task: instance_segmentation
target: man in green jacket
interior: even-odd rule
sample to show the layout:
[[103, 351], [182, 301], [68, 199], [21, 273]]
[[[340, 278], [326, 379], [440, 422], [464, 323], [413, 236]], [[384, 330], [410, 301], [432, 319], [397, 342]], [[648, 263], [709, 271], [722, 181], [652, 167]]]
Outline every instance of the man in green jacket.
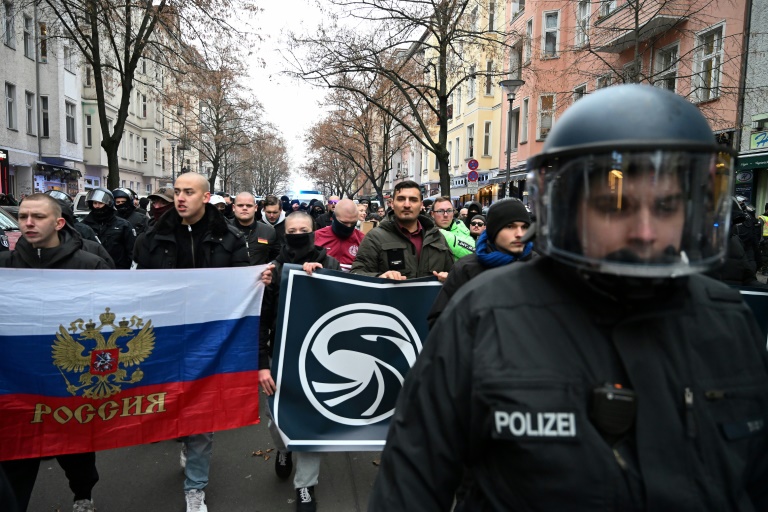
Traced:
[[397, 280], [402, 280], [433, 275], [444, 281], [454, 261], [452, 253], [439, 229], [427, 215], [420, 215], [422, 200], [421, 190], [416, 182], [409, 180], [397, 184], [394, 190], [394, 198], [391, 211], [378, 227], [368, 232], [360, 245], [356, 258], [351, 267], [351, 273]]
[[453, 218], [455, 211], [451, 202], [450, 198], [442, 196], [435, 199], [431, 213], [432, 218], [442, 234], [445, 238], [455, 260], [459, 259], [475, 252], [475, 242], [467, 226], [462, 221]]

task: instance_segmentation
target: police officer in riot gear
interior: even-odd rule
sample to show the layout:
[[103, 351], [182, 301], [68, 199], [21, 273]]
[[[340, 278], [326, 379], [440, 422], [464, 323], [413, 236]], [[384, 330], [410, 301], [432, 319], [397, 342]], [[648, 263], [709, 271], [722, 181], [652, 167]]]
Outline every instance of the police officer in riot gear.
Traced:
[[148, 225], [148, 217], [137, 209], [134, 203], [135, 195], [130, 189], [122, 188], [117, 188], [112, 191], [118, 216], [128, 221], [132, 226], [138, 235], [145, 231]]
[[90, 227], [76, 219], [73, 214], [74, 203], [71, 196], [61, 191], [55, 190], [51, 190], [44, 193], [57, 200], [62, 208], [62, 214], [67, 221], [80, 234], [83, 239], [92, 241], [100, 244], [100, 242], [94, 231]]
[[91, 211], [82, 222], [92, 228], [103, 245], [107, 250], [114, 261], [116, 269], [127, 269], [131, 267], [133, 250], [136, 237], [136, 232], [128, 221], [119, 217], [115, 209], [113, 195], [109, 190], [99, 187], [89, 191], [86, 197], [86, 203]]
[[716, 145], [713, 133], [696, 106], [669, 91], [642, 85], [622, 85], [599, 90], [571, 106], [553, 127], [540, 154], [530, 159], [528, 180], [537, 218], [535, 247], [543, 257], [525, 266], [512, 265], [483, 273], [460, 289], [436, 324], [404, 383], [392, 420], [369, 510], [449, 510], [465, 467], [473, 478], [456, 510], [489, 511], [611, 510], [740, 511], [768, 510], [768, 362], [764, 338], [738, 292], [700, 273], [721, 263], [728, 236], [733, 167], [729, 151]]

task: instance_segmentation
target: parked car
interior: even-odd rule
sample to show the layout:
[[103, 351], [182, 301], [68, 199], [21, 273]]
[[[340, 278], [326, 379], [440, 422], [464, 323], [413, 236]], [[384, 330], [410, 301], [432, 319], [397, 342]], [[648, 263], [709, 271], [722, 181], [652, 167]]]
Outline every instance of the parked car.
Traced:
[[19, 207], [17, 206], [10, 206], [2, 205], [0, 208], [4, 210], [11, 215], [14, 219], [18, 219], [18, 215]]
[[21, 236], [21, 232], [19, 224], [11, 215], [2, 208], [0, 208], [0, 226], [8, 237], [9, 241], [9, 247], [13, 251], [18, 240]]

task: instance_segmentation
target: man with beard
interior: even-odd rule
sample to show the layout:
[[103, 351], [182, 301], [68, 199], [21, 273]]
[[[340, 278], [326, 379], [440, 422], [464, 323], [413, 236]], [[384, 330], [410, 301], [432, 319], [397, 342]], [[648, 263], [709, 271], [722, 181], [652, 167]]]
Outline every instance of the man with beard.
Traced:
[[277, 238], [278, 245], [282, 247], [285, 243], [285, 228], [284, 221], [286, 218], [286, 214], [284, 210], [282, 210], [280, 202], [276, 196], [266, 196], [265, 203], [261, 221], [274, 228]]
[[136, 237], [136, 232], [128, 221], [118, 216], [114, 206], [114, 199], [112, 194], [109, 190], [102, 188], [98, 188], [90, 190], [86, 197], [86, 203], [91, 211], [82, 221], [93, 230], [103, 246], [107, 249], [115, 264], [115, 269], [128, 269], [132, 266], [133, 249]]
[[230, 223], [241, 232], [245, 237], [251, 266], [268, 263], [278, 255], [280, 248], [275, 230], [271, 225], [255, 221], [256, 204], [255, 197], [250, 192], [241, 192], [235, 197], [234, 208], [234, 220]]
[[358, 212], [355, 203], [350, 199], [345, 199], [338, 202], [336, 206], [331, 226], [318, 229], [315, 233], [315, 244], [326, 249], [328, 254], [339, 261], [343, 271], [348, 272], [355, 259], [361, 243], [365, 235], [356, 228], [358, 220]]
[[[288, 216], [285, 221], [286, 242], [275, 261], [272, 283], [268, 289], [270, 304], [279, 305], [279, 294], [282, 266], [287, 263], [302, 265], [304, 270], [311, 275], [314, 270], [321, 268], [332, 270], [340, 270], [340, 263], [328, 254], [326, 250], [316, 244], [314, 229], [314, 221], [307, 212], [297, 211]], [[302, 452], [298, 457], [296, 472], [294, 478], [294, 486], [296, 490], [296, 512], [315, 512], [316, 504], [314, 488], [318, 481], [321, 458], [321, 452]], [[277, 319], [277, 311], [273, 308], [268, 312], [262, 310], [262, 314], [273, 320], [271, 340], [261, 334], [259, 346], [259, 380], [263, 391], [269, 396], [276, 392], [276, 385], [271, 375], [270, 365], [271, 349], [274, 343], [275, 323]], [[275, 459], [275, 470], [278, 477], [286, 480], [290, 475], [293, 465], [291, 452], [287, 452], [270, 414], [269, 423], [270, 432], [278, 449]]]
[[445, 237], [447, 243], [452, 252], [454, 259], [458, 260], [466, 256], [473, 254], [475, 250], [475, 242], [471, 235], [469, 228], [461, 221], [454, 218], [455, 211], [450, 198], [443, 196], [435, 199], [430, 214], [434, 222], [440, 229], [441, 234]]
[[528, 230], [541, 257], [526, 265], [508, 265], [482, 273], [461, 288], [437, 321], [401, 389], [369, 503], [370, 512], [400, 510], [449, 510], [465, 471], [473, 478], [456, 510], [553, 510], [746, 511], [768, 510], [768, 369], [765, 338], [739, 292], [700, 273], [719, 265], [726, 251], [735, 151], [719, 144], [698, 107], [679, 95], [658, 87], [633, 84], [601, 89], [567, 108], [549, 133], [541, 153], [528, 160], [530, 194], [537, 223]]
[[118, 216], [130, 222], [136, 233], [138, 235], [144, 232], [148, 226], [148, 220], [145, 214], [138, 210], [134, 205], [134, 197], [130, 190], [123, 188], [116, 188], [112, 192]]
[[[48, 195], [38, 193], [26, 197], [19, 208], [19, 222], [22, 233], [14, 251], [0, 253], [0, 267], [17, 268], [69, 269], [95, 270], [110, 268], [102, 258], [83, 250], [83, 238], [63, 219], [61, 207], [57, 201]], [[78, 512], [91, 512], [95, 510], [91, 494], [99, 478], [95, 463], [95, 452], [56, 456], [57, 461], [64, 471], [74, 495], [73, 511]], [[26, 511], [38, 473], [41, 457], [1, 462], [2, 467], [15, 494], [19, 511]]]

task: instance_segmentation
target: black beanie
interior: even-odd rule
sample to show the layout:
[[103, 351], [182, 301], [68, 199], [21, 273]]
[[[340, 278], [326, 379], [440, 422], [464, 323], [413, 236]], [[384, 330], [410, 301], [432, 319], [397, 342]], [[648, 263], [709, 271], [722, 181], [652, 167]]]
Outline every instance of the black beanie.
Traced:
[[531, 224], [531, 218], [524, 204], [519, 200], [511, 198], [507, 198], [496, 202], [491, 205], [486, 216], [487, 220], [486, 225], [486, 235], [490, 243], [493, 243], [499, 231], [508, 225], [513, 222], [523, 222], [527, 224]]

